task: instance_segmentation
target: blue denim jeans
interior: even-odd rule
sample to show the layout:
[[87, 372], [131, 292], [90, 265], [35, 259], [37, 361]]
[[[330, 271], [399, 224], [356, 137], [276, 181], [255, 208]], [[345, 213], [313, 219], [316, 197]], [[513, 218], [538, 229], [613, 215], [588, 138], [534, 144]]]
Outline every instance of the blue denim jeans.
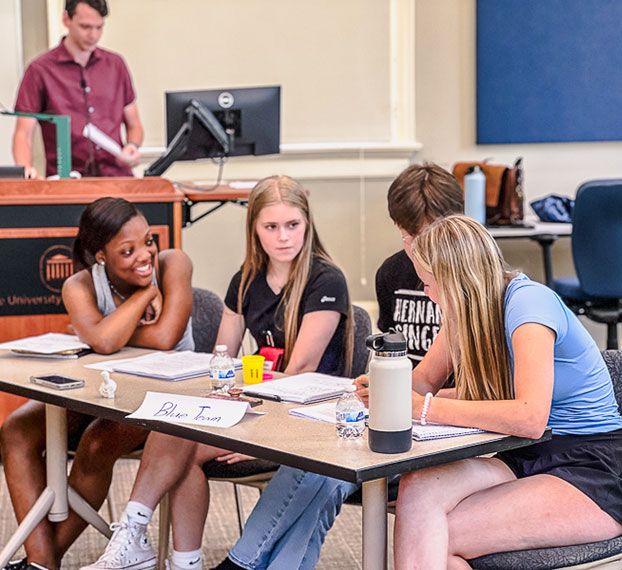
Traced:
[[264, 491], [247, 521], [242, 535], [228, 555], [230, 559], [247, 570], [310, 570], [316, 566], [324, 539], [347, 497], [358, 489], [359, 485], [288, 467], [281, 466]]

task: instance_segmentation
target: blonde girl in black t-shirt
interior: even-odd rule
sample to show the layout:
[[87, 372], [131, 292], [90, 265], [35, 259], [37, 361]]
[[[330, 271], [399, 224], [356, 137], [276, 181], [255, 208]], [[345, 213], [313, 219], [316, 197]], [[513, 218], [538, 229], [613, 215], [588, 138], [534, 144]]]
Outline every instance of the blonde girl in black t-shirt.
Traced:
[[245, 329], [248, 329], [260, 348], [268, 342], [284, 351], [281, 370], [291, 374], [317, 370], [331, 374], [350, 374], [352, 352], [352, 329], [348, 296], [345, 278], [329, 257], [315, 229], [305, 191], [297, 181], [285, 176], [274, 176], [260, 181], [250, 194], [246, 228], [247, 253], [241, 269], [232, 279], [225, 301], [225, 308], [217, 339], [228, 346], [231, 354], [237, 354]]

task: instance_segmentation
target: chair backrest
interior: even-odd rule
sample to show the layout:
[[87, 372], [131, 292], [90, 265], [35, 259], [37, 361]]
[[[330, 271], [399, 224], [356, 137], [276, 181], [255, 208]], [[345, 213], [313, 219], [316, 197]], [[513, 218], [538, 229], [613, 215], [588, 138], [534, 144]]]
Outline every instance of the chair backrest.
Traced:
[[224, 303], [216, 294], [208, 290], [194, 287], [193, 290], [193, 307], [192, 312], [193, 336], [195, 344], [195, 351], [200, 352], [213, 352], [213, 350], [222, 316]]
[[354, 326], [354, 342], [353, 359], [351, 376], [354, 378], [365, 373], [369, 356], [369, 351], [365, 344], [366, 339], [372, 332], [371, 319], [367, 311], [361, 307], [354, 305], [352, 306]]
[[602, 354], [610, 374], [612, 381], [617, 402], [621, 413], [622, 413], [622, 350], [604, 350]]
[[577, 192], [573, 214], [572, 249], [575, 268], [582, 289], [589, 295], [598, 297], [621, 298], [622, 292], [622, 180], [592, 180], [581, 185]]

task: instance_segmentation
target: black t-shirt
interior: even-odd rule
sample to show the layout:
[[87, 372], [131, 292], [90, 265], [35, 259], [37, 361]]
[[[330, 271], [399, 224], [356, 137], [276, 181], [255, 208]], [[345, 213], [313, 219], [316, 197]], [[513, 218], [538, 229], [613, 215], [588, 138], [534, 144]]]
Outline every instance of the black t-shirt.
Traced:
[[407, 340], [407, 349], [414, 366], [424, 357], [440, 329], [441, 321], [441, 308], [423, 293], [423, 284], [416, 272], [412, 263], [405, 251], [402, 250], [386, 259], [376, 273], [376, 291], [379, 308], [378, 328], [385, 333], [391, 327], [403, 333]]
[[[342, 315], [338, 326], [325, 351], [317, 368], [317, 372], [335, 375], [343, 375], [344, 365], [344, 343], [345, 323], [348, 306], [348, 292], [345, 277], [339, 269], [316, 258], [313, 262], [308, 281], [301, 298], [298, 325], [302, 322], [303, 316], [308, 313], [325, 310], [338, 312]], [[280, 304], [282, 293], [276, 294], [271, 290], [266, 280], [265, 269], [257, 275], [250, 285], [242, 304], [242, 312], [246, 326], [259, 346], [267, 346], [266, 337], [268, 330], [272, 335], [275, 347], [284, 348], [285, 342], [283, 321], [284, 307]], [[241, 270], [235, 274], [230, 283], [225, 299], [226, 306], [234, 312], [238, 312], [237, 301], [241, 278]]]

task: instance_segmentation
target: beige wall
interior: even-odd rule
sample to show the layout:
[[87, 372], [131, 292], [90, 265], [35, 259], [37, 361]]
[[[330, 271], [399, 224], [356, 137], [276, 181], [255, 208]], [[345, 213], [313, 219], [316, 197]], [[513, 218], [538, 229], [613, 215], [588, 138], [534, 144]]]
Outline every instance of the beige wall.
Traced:
[[[22, 54], [21, 30], [19, 25], [20, 19], [20, 4], [18, 0], [3, 0], [0, 4], [0, 52], [2, 56], [0, 60], [0, 102], [0, 108], [9, 110], [13, 108], [15, 93], [22, 71], [21, 52]], [[11, 137], [15, 122], [14, 118], [0, 115], [0, 165], [12, 165], [11, 144]]]
[[279, 84], [283, 87], [282, 126], [283, 142], [315, 142], [349, 140], [389, 140], [388, 55], [389, 46], [388, 2], [373, 0], [317, 0], [313, 2], [237, 0], [208, 2], [197, 0], [174, 2], [167, 0], [110, 0], [110, 13], [103, 44], [121, 52], [131, 65], [147, 130], [146, 145], [156, 146], [164, 143], [164, 91]]

